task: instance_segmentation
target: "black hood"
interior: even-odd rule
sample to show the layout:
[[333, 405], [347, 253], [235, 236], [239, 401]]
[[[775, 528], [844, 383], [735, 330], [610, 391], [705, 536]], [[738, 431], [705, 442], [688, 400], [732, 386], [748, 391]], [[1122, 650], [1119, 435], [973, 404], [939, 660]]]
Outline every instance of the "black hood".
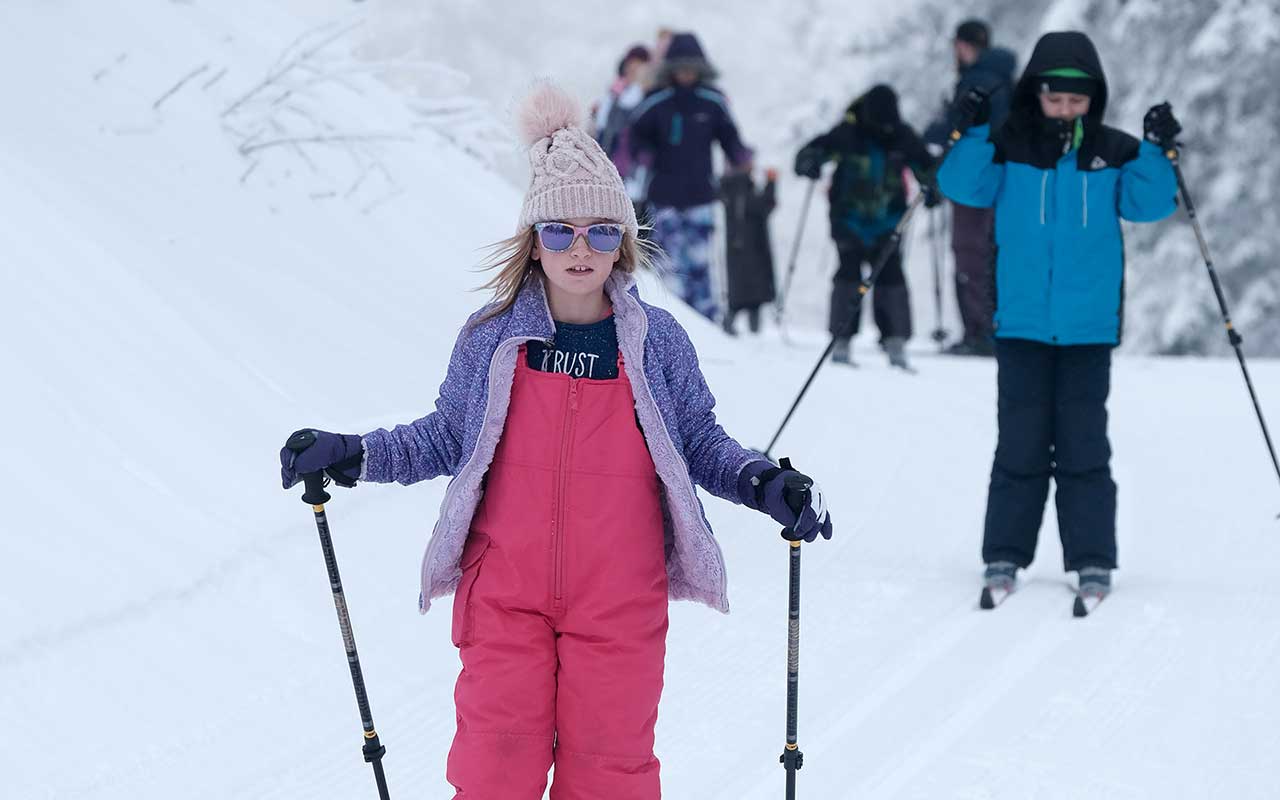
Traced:
[[718, 77], [718, 72], [707, 58], [697, 37], [691, 33], [677, 33], [672, 37], [663, 60], [655, 78], [655, 87], [674, 86], [673, 73], [682, 68], [692, 69], [698, 72], [700, 81], [709, 82]]
[[869, 134], [881, 138], [892, 137], [901, 124], [897, 93], [889, 86], [882, 83], [873, 87], [851, 104], [848, 110], [855, 125]]
[[1086, 115], [1086, 127], [1091, 123], [1100, 124], [1105, 113], [1108, 97], [1107, 83], [1099, 56], [1091, 40], [1083, 33], [1075, 31], [1047, 33], [1039, 39], [1016, 87], [1010, 114], [1021, 116], [1026, 112], [1031, 112], [1032, 119], [1041, 115], [1038, 97], [1041, 82], [1037, 77], [1047, 71], [1065, 68], [1072, 68], [1081, 70], [1098, 80], [1098, 89], [1093, 95], [1089, 111]]

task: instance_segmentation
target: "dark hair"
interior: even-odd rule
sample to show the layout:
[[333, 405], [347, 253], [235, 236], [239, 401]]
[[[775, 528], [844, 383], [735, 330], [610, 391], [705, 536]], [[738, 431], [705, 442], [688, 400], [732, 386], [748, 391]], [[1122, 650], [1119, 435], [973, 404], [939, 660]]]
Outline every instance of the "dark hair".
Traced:
[[955, 40], [966, 42], [980, 49], [985, 49], [989, 47], [991, 35], [989, 26], [983, 21], [976, 19], [970, 19], [961, 23], [956, 27]]
[[631, 47], [624, 55], [618, 64], [617, 71], [618, 77], [622, 77], [625, 73], [626, 65], [633, 60], [637, 60], [643, 63], [648, 63], [651, 59], [651, 55], [649, 51], [645, 46], [637, 44]]

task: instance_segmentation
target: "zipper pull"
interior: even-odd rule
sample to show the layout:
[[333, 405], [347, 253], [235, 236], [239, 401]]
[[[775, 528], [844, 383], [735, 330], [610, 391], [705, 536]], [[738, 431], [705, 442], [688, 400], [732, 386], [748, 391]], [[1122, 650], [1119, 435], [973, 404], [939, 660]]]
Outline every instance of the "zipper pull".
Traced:
[[570, 378], [569, 406], [571, 411], [576, 411], [578, 407], [577, 399], [578, 397], [578, 384], [577, 379]]

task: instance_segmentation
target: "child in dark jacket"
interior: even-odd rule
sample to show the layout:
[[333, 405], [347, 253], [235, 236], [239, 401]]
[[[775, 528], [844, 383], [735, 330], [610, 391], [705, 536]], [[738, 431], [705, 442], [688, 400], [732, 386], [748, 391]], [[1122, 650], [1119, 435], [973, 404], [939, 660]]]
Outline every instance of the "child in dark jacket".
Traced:
[[413, 483], [448, 474], [451, 480], [422, 563], [420, 609], [425, 613], [433, 599], [454, 592], [452, 635], [463, 665], [455, 691], [457, 729], [446, 770], [457, 800], [540, 800], [554, 764], [553, 798], [656, 800], [661, 795], [653, 732], [662, 688], [669, 599], [693, 599], [727, 612], [725, 563], [693, 486], [764, 512], [810, 541], [833, 531], [820, 493], [807, 476], [775, 466], [733, 440], [716, 421], [712, 397], [687, 334], [670, 313], [640, 301], [633, 273], [644, 265], [635, 213], [616, 168], [580, 125], [582, 115], [571, 97], [549, 85], [534, 92], [520, 114], [533, 174], [515, 236], [501, 243], [494, 301], [473, 315], [458, 337], [434, 411], [411, 423], [356, 436], [313, 431], [314, 443], [299, 453], [281, 450], [282, 480], [287, 489], [305, 474], [324, 471], [340, 486], [358, 481]]
[[720, 198], [725, 203], [726, 223], [725, 240], [728, 310], [723, 323], [726, 333], [735, 334], [734, 319], [739, 312], [747, 311], [750, 332], [758, 333], [760, 329], [760, 307], [775, 299], [774, 264], [767, 220], [775, 207], [776, 170], [766, 170], [766, 181], [763, 189], [756, 189], [749, 166], [725, 173], [720, 182]]
[[1163, 153], [1181, 128], [1165, 105], [1154, 107], [1144, 121], [1144, 142], [1103, 124], [1109, 91], [1098, 55], [1090, 39], [1080, 32], [1056, 32], [1041, 37], [1015, 90], [1010, 116], [994, 134], [986, 123], [989, 103], [981, 92], [971, 92], [958, 101], [966, 132], [949, 153], [938, 174], [940, 189], [956, 202], [975, 207], [995, 207], [996, 263], [995, 349], [998, 366], [998, 438], [989, 487], [982, 553], [986, 566], [983, 606], [1015, 586], [1016, 570], [1032, 563], [1051, 477], [1056, 485], [1056, 503], [1066, 571], [1079, 571], [1078, 611], [1110, 590], [1110, 573], [1116, 566], [1116, 486], [1111, 476], [1106, 403], [1110, 385], [1111, 351], [1120, 341], [1124, 256], [1120, 219], [1147, 223], [1173, 213], [1177, 188], [1173, 168]]
[[[865, 265], [873, 265], [907, 208], [904, 172], [910, 168], [923, 190], [928, 190], [926, 206], [933, 207], [939, 202], [931, 187], [933, 162], [920, 138], [899, 116], [897, 96], [892, 88], [881, 83], [851, 103], [842, 122], [828, 132], [808, 142], [795, 157], [795, 172], [802, 176], [817, 180], [826, 161], [837, 163], [829, 191], [831, 232], [839, 254], [839, 266], [834, 278], [830, 304], [829, 331], [837, 340], [831, 356], [837, 363], [851, 363], [851, 339], [860, 326], [861, 296], [859, 289]], [[882, 344], [892, 365], [907, 368], [905, 344], [912, 334], [910, 299], [899, 252], [894, 252], [874, 286], [873, 309]]]
[[720, 320], [720, 308], [712, 290], [710, 261], [716, 193], [713, 169], [713, 146], [718, 143], [729, 164], [741, 166], [750, 161], [749, 153], [741, 142], [725, 95], [711, 83], [717, 75], [693, 33], [673, 34], [653, 89], [634, 111], [628, 140], [637, 167], [630, 181], [634, 197], [644, 197], [653, 216], [652, 241], [664, 252], [668, 269], [664, 276], [670, 288], [685, 302], [708, 319]]

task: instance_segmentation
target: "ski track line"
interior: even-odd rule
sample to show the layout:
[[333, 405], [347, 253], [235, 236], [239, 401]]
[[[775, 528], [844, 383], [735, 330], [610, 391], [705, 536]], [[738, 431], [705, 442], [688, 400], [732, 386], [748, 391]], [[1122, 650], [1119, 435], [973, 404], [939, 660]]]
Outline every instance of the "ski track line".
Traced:
[[[1071, 619], [1063, 619], [1056, 624], [1040, 626], [1032, 637], [1022, 641], [1007, 654], [990, 674], [982, 689], [964, 702], [940, 725], [932, 729], [932, 733], [902, 759], [885, 763], [864, 785], [850, 795], [860, 797], [891, 798], [971, 728], [973, 722], [1013, 688], [1017, 680], [1032, 670], [1073, 635]], [[959, 627], [965, 632], [974, 626], [981, 612], [975, 612], [974, 622]], [[893, 681], [895, 694], [906, 686], [907, 681]], [[893, 697], [889, 691], [877, 692], [887, 700]], [[913, 680], [923, 669], [917, 668], [912, 673]], [[929, 665], [921, 659], [915, 666], [921, 667]], [[955, 640], [956, 636], [948, 636], [948, 642]]]
[[[981, 612], [966, 605], [964, 615], [957, 620], [960, 615], [944, 618], [920, 638], [928, 643], [914, 652], [906, 662], [897, 662], [891, 665], [892, 674], [885, 682], [868, 684], [871, 691], [861, 695], [853, 707], [823, 732], [823, 739], [828, 742], [849, 741], [855, 731], [867, 722], [870, 717], [892, 702], [897, 695], [907, 688], [962, 641], [969, 637], [972, 630], [982, 624], [990, 622], [982, 616], [994, 612]], [[815, 753], [831, 750], [829, 746], [815, 749]]]
[[[218, 587], [248, 567], [259, 562], [270, 563], [280, 558], [278, 551], [299, 541], [298, 525], [290, 523], [285, 530], [266, 538], [250, 537], [251, 544], [222, 559], [185, 585], [163, 590], [103, 613], [89, 615], [50, 630], [14, 640], [0, 648], [0, 670], [41, 658], [47, 651], [54, 650], [79, 638], [191, 603], [209, 589]], [[309, 536], [316, 535], [313, 529]]]

